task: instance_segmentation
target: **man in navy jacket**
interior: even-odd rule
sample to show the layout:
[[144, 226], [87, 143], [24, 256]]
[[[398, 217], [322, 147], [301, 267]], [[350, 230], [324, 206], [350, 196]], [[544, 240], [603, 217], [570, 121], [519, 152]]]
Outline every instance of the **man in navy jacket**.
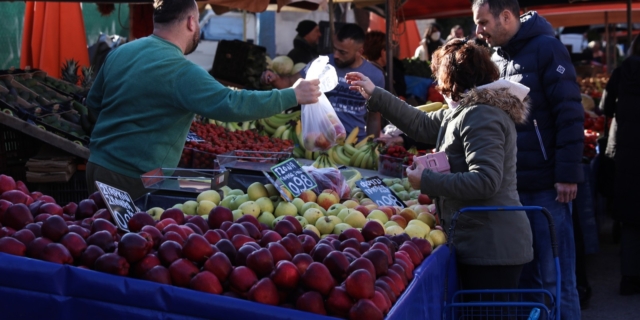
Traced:
[[[502, 78], [518, 82], [530, 88], [531, 110], [526, 124], [517, 126], [518, 138], [517, 173], [519, 197], [522, 204], [546, 207], [552, 214], [556, 229], [562, 276], [561, 289], [561, 318], [566, 319], [580, 319], [580, 309], [575, 276], [575, 252], [571, 211], [571, 201], [576, 197], [577, 185], [583, 178], [581, 163], [583, 148], [583, 111], [579, 87], [576, 80], [576, 74], [568, 53], [563, 44], [555, 38], [552, 26], [534, 11], [520, 16], [520, 9], [517, 0], [474, 0], [472, 6], [478, 36], [484, 39], [495, 50], [492, 59], [500, 69]], [[539, 212], [527, 212], [534, 235], [534, 260], [523, 268], [521, 283], [522, 288], [544, 288], [555, 294], [555, 273], [547, 219]]]

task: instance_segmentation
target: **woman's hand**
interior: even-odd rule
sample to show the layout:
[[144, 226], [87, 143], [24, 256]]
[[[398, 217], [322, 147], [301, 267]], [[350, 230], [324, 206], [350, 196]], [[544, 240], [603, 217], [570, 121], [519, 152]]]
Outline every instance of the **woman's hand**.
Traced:
[[408, 180], [413, 189], [418, 190], [420, 190], [421, 180], [421, 178], [422, 174], [425, 169], [422, 165], [419, 164], [414, 162], [414, 165], [406, 169], [407, 175]]
[[350, 87], [348, 87], [352, 90], [359, 91], [364, 98], [367, 99], [372, 95], [375, 89], [375, 85], [369, 78], [358, 72], [351, 72], [346, 74], [345, 78]]

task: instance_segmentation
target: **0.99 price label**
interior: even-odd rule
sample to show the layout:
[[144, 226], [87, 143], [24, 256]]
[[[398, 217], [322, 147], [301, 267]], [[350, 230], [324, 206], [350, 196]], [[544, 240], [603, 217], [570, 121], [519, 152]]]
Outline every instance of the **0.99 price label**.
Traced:
[[127, 192], [121, 190], [100, 182], [96, 181], [95, 184], [114, 220], [119, 228], [124, 231], [129, 232], [128, 227], [128, 221], [138, 210], [130, 196]]
[[291, 193], [295, 197], [299, 196], [303, 192], [317, 187], [317, 185], [313, 179], [304, 171], [295, 159], [292, 158], [272, 167], [271, 170], [280, 180]]
[[399, 199], [395, 193], [385, 185], [381, 179], [377, 177], [372, 177], [367, 179], [363, 179], [356, 182], [356, 185], [373, 201], [379, 206], [398, 206], [403, 208], [407, 207], [405, 203]]

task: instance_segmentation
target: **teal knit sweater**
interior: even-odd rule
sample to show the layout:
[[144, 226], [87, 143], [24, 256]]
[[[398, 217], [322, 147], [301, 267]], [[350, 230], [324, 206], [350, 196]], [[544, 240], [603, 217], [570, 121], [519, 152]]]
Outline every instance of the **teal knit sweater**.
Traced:
[[149, 36], [124, 45], [109, 54], [94, 83], [87, 99], [87, 104], [97, 115], [97, 122], [91, 136], [89, 161], [126, 176], [138, 178], [141, 174], [160, 167], [177, 167], [188, 131], [195, 114], [226, 122], [252, 120], [267, 117], [298, 105], [293, 89], [265, 91], [234, 91], [220, 84], [203, 69], [187, 60], [177, 46], [157, 36]]

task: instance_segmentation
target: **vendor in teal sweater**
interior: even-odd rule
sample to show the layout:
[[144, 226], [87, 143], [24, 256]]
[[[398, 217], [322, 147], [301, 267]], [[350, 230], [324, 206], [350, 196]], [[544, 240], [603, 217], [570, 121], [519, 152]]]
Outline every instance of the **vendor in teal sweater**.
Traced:
[[200, 34], [197, 6], [195, 0], [156, 0], [154, 7], [154, 35], [125, 44], [109, 54], [94, 83], [87, 99], [87, 104], [97, 115], [97, 121], [91, 137], [90, 149], [91, 153], [87, 167], [87, 181], [90, 191], [95, 189], [96, 180], [128, 192], [134, 199], [146, 193], [139, 176], [158, 167], [177, 167], [191, 122], [196, 114], [226, 122], [235, 121], [245, 121], [268, 117], [300, 104], [309, 104], [317, 102], [320, 95], [318, 80], [299, 81], [290, 89], [266, 91], [234, 91], [222, 85], [210, 76], [205, 70], [185, 59], [185, 55], [193, 52], [197, 47]]

